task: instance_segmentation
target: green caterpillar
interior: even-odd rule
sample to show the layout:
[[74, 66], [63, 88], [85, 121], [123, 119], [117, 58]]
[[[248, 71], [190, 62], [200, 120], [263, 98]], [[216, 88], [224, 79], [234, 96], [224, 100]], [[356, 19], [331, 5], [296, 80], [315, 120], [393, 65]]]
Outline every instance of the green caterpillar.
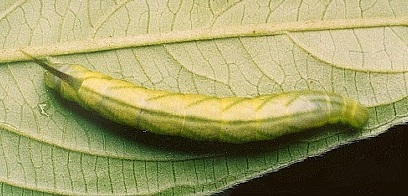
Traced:
[[80, 65], [60, 64], [53, 65], [47, 61], [38, 59], [26, 54], [48, 71], [44, 77], [46, 85], [58, 91], [64, 98], [77, 103], [88, 110], [94, 111], [106, 118], [118, 123], [159, 134], [180, 136], [196, 140], [202, 140], [219, 141], [233, 143], [243, 143], [253, 141], [273, 139], [288, 134], [333, 123], [341, 123], [348, 124], [356, 128], [362, 127], [368, 119], [368, 109], [355, 101], [337, 94], [311, 91], [303, 91], [259, 96], [251, 98], [239, 97], [232, 97], [222, 98], [197, 94], [184, 94], [158, 90], [153, 90], [138, 86], [127, 81], [116, 79], [101, 73], [91, 71]]

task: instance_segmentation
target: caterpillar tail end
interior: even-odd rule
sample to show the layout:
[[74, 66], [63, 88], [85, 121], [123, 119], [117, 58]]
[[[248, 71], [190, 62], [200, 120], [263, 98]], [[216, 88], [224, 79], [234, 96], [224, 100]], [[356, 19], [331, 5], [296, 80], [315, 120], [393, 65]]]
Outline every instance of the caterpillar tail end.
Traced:
[[[77, 91], [79, 91], [71, 84], [76, 84], [73, 82], [77, 82], [69, 75], [68, 76], [67, 81], [62, 78], [59, 76], [57, 76], [52, 73], [48, 71], [44, 73], [44, 81], [46, 85], [47, 86], [52, 89], [58, 91], [61, 95], [63, 97], [68, 100], [73, 101], [80, 103], [80, 102]], [[69, 67], [67, 65], [59, 66], [58, 65], [57, 70], [62, 72], [61, 73], [65, 74], [64, 71], [68, 68]]]
[[46, 85], [47, 86], [52, 89], [56, 89], [57, 90], [59, 89], [61, 84], [61, 80], [60, 78], [55, 76], [51, 73], [47, 71], [46, 73], [45, 71], [44, 77], [44, 81]]

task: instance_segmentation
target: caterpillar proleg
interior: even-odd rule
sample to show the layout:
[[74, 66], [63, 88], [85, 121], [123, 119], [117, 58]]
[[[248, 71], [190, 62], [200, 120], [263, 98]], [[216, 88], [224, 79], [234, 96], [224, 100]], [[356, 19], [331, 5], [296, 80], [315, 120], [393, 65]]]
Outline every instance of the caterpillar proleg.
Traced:
[[93, 111], [106, 118], [118, 123], [159, 134], [179, 136], [197, 140], [219, 141], [233, 143], [242, 143], [261, 140], [270, 140], [285, 135], [308, 129], [322, 126], [327, 124], [338, 123], [348, 124], [356, 128], [362, 127], [368, 119], [368, 109], [354, 100], [336, 94], [316, 91], [302, 91], [258, 96], [250, 98], [242, 97], [229, 97], [223, 98], [198, 94], [184, 94], [165, 91], [148, 89], [123, 80], [113, 78], [98, 72], [94, 72], [76, 64], [53, 64], [47, 61], [36, 58], [26, 54], [48, 71], [45, 75], [45, 81], [46, 85], [58, 91], [63, 98], [73, 101], [87, 109]]

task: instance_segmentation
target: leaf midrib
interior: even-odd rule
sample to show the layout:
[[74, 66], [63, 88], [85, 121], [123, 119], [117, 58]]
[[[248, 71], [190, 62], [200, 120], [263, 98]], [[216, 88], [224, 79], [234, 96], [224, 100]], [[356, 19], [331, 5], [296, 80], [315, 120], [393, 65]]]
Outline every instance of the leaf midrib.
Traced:
[[[96, 38], [66, 42], [56, 43], [51, 45], [35, 46], [30, 46], [22, 48], [27, 52], [38, 58], [50, 56], [54, 56], [112, 50], [119, 49], [137, 47], [198, 41], [243, 37], [248, 37], [267, 36], [285, 34], [292, 32], [319, 31], [326, 30], [361, 28], [386, 27], [395, 26], [408, 26], [408, 17], [384, 17], [382, 18], [368, 18], [351, 19], [329, 20], [323, 21], [319, 20], [303, 21], [280, 23], [254, 24], [233, 26], [212, 28], [208, 28], [180, 31], [176, 31], [164, 33], [156, 33], [128, 36], [108, 38]], [[22, 61], [26, 61], [31, 60], [20, 51], [20, 49], [4, 49], [0, 51], [0, 63]]]

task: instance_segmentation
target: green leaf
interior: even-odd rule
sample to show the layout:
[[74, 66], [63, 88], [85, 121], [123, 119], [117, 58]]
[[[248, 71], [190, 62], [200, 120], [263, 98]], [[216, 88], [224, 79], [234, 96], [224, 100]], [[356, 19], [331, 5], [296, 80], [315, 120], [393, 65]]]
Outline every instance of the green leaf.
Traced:
[[[166, 2], [134, 1], [59, 1], [7, 0], [0, 3], [0, 127], [0, 193], [91, 195], [102, 194], [125, 195], [162, 193], [175, 194], [208, 194], [224, 190], [232, 186], [323, 153], [342, 145], [378, 135], [394, 125], [407, 122], [408, 26], [407, 1], [384, 1], [386, 0], [354, 2], [278, 1], [188, 1], [174, 0]], [[196, 93], [221, 96], [249, 96], [307, 89], [334, 92], [356, 99], [370, 109], [369, 123], [361, 130], [356, 131], [344, 126], [332, 125], [291, 137], [237, 146], [217, 143], [195, 142], [180, 138], [159, 136], [109, 122], [96, 115], [62, 99], [44, 86], [42, 79], [44, 70], [27, 59], [20, 51], [20, 48], [38, 57], [54, 56], [53, 61], [82, 64], [89, 68], [151, 88], [187, 93]]]

